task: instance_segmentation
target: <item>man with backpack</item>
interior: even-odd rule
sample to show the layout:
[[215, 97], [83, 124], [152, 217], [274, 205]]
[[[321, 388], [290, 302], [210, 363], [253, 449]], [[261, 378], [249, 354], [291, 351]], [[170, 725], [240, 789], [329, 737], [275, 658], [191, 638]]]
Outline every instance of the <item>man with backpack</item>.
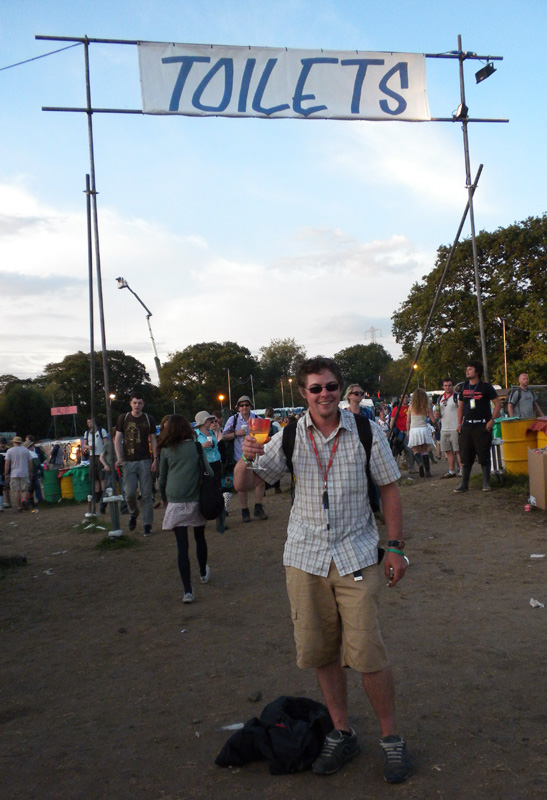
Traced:
[[343, 379], [336, 361], [320, 356], [302, 362], [297, 374], [298, 389], [309, 405], [305, 416], [296, 423], [293, 450], [287, 454], [287, 427], [263, 447], [248, 435], [243, 442], [242, 459], [234, 471], [236, 489], [249, 490], [257, 480], [254, 472], [246, 468], [257, 455], [261, 477], [272, 484], [290, 468], [296, 482], [284, 554], [287, 587], [294, 626], [298, 667], [315, 669], [334, 727], [325, 740], [322, 753], [311, 766], [315, 774], [331, 775], [360, 752], [356, 734], [349, 726], [344, 666], [361, 671], [364, 688], [380, 723], [385, 780], [395, 783], [406, 780], [411, 770], [405, 742], [396, 731], [393, 677], [379, 629], [378, 618], [380, 575], [378, 564], [378, 532], [368, 496], [368, 472], [379, 488], [388, 537], [384, 573], [391, 587], [404, 577], [407, 563], [403, 555], [401, 502], [396, 482], [401, 477], [384, 434], [375, 423], [362, 418], [371, 433], [369, 470], [364, 442], [359, 434], [356, 416], [339, 408]]
[[[131, 411], [120, 415], [117, 420], [115, 440], [116, 467], [123, 467], [123, 480], [125, 497], [130, 515], [128, 527], [131, 532], [135, 530], [139, 513], [137, 502], [137, 488], [140, 492], [143, 520], [144, 536], [152, 536], [153, 510], [153, 475], [158, 469], [158, 463], [156, 437], [156, 425], [152, 417], [143, 412], [144, 402], [141, 394], [134, 392], [130, 398]], [[150, 454], [152, 448], [152, 459]]]
[[519, 385], [508, 393], [508, 408], [509, 416], [524, 419], [534, 418], [536, 414], [543, 417], [543, 413], [538, 403], [538, 398], [535, 392], [528, 388], [529, 382], [529, 377], [525, 372], [519, 375], [518, 381]]

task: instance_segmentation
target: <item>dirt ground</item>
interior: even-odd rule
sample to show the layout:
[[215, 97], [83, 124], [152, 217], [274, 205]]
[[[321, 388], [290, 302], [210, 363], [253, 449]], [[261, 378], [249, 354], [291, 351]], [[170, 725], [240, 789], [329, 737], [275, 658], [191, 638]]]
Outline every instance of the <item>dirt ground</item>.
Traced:
[[267, 493], [265, 505], [270, 521], [242, 525], [236, 499], [228, 519], [230, 528], [223, 537], [208, 525], [210, 584], [195, 584], [196, 603], [183, 606], [173, 534], [161, 531], [161, 511], [156, 511], [155, 536], [144, 539], [138, 527], [135, 547], [110, 551], [96, 548], [104, 533], [81, 530], [84, 506], [40, 507], [38, 513], [5, 511], [0, 516], [0, 554], [25, 553], [27, 565], [0, 570], [0, 687], [0, 796], [5, 800], [241, 800], [302, 800], [386, 798], [464, 800], [532, 800], [547, 797], [547, 656], [546, 643], [547, 609], [530, 607], [531, 597], [547, 604], [546, 559], [531, 559], [531, 554], [547, 553], [547, 516], [541, 511], [524, 512], [525, 498], [500, 490], [454, 495], [455, 481], [439, 480], [441, 465], [434, 466], [434, 478], [401, 486], [410, 569], [397, 588], [382, 590], [382, 624], [396, 679], [400, 730], [407, 740], [415, 774], [403, 785], [390, 786], [383, 781], [377, 726], [355, 673], [348, 674], [351, 723], [359, 735], [362, 754], [335, 776], [321, 778], [309, 772], [288, 776], [270, 776], [265, 760], [237, 769], [218, 768], [213, 762], [230, 734], [221, 728], [259, 715], [265, 705], [283, 693], [321, 699], [313, 673], [296, 668], [281, 558], [291, 495]]

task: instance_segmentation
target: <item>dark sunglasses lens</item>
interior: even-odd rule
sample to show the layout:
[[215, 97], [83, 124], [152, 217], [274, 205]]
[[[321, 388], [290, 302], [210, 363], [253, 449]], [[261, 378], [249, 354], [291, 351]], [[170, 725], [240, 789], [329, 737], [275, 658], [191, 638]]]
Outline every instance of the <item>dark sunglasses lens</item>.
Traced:
[[318, 394], [325, 388], [329, 392], [334, 392], [338, 390], [339, 384], [335, 382], [327, 383], [324, 387], [316, 385], [309, 387], [308, 391], [313, 394]]

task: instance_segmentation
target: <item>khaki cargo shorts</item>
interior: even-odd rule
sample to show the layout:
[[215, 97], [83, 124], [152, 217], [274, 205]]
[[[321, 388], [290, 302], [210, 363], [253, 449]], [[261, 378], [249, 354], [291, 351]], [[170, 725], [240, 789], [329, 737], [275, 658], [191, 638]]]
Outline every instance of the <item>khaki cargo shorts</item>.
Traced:
[[286, 581], [292, 616], [297, 654], [297, 665], [301, 668], [318, 668], [341, 658], [342, 666], [348, 666], [360, 672], [376, 672], [389, 665], [378, 622], [380, 578], [378, 564], [361, 570], [363, 580], [355, 581], [352, 573], [341, 577], [332, 561], [328, 577], [316, 576], [293, 567], [286, 567]]

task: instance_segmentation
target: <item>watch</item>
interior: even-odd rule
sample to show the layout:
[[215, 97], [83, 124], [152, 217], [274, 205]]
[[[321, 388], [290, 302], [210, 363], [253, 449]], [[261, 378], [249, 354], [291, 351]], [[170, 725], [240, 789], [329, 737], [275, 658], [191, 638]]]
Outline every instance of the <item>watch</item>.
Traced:
[[400, 550], [403, 550], [405, 546], [405, 542], [402, 540], [390, 540], [387, 542], [387, 546], [390, 547], [396, 548]]

